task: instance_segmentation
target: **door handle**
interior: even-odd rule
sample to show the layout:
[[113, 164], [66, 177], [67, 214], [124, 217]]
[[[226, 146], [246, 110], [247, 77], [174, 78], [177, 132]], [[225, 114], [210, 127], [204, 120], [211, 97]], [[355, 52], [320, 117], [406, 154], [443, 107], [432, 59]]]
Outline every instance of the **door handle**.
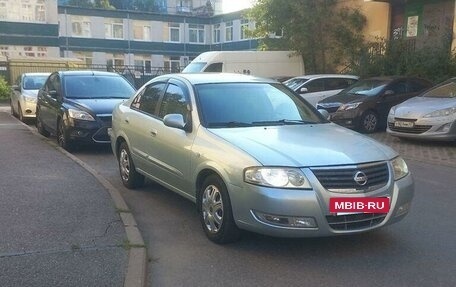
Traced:
[[129, 124], [129, 118], [126, 118], [124, 119], [125, 123]]
[[155, 137], [156, 135], [157, 137], [157, 130], [150, 130], [150, 134]]

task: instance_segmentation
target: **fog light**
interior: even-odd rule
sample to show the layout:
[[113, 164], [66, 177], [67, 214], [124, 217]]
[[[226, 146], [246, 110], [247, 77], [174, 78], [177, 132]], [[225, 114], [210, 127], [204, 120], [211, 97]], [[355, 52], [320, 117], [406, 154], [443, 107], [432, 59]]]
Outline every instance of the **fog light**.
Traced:
[[442, 126], [438, 129], [435, 131], [440, 132], [445, 132], [445, 133], [449, 131], [451, 126], [451, 123], [448, 123]]
[[84, 137], [88, 134], [80, 130], [74, 130], [73, 132], [72, 130], [71, 136], [74, 137]]
[[30, 109], [26, 109], [25, 111], [27, 114], [31, 114], [32, 112]]
[[409, 211], [410, 207], [410, 203], [405, 203], [407, 204], [402, 205], [398, 208], [395, 216], [397, 217], [403, 215]]
[[351, 125], [352, 124], [352, 120], [347, 120], [346, 123], [347, 125]]
[[273, 225], [282, 227], [305, 228], [316, 228], [317, 226], [316, 220], [312, 217], [299, 217], [287, 216], [267, 214], [258, 212], [253, 212], [254, 216], [261, 222]]

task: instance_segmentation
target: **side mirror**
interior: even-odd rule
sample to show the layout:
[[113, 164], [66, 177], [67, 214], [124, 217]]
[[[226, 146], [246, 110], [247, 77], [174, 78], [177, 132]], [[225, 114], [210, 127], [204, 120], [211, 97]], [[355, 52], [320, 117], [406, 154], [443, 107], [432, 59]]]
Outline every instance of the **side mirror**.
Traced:
[[396, 93], [392, 90], [387, 90], [384, 92], [384, 96], [390, 96], [395, 94]]
[[304, 87], [300, 89], [300, 92], [301, 94], [309, 92], [307, 91], [309, 90], [305, 87]]
[[18, 85], [13, 85], [12, 88], [15, 92], [16, 91], [20, 92], [20, 86]]
[[318, 111], [325, 119], [330, 120], [330, 115], [328, 111], [324, 109], [318, 109]]
[[163, 119], [164, 125], [169, 127], [176, 128], [180, 129], [185, 130], [185, 128], [186, 124], [185, 124], [183, 116], [180, 114], [167, 114]]

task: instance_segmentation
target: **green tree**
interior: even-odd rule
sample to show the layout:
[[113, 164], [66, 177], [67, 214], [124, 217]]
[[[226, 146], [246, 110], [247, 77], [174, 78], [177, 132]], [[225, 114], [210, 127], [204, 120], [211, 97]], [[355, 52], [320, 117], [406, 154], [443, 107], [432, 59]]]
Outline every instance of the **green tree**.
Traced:
[[83, 7], [86, 8], [93, 8], [94, 6], [91, 0], [69, 0], [68, 3], [69, 6]]
[[[256, 22], [256, 28], [253, 34], [257, 37], [263, 38], [262, 44], [265, 49], [282, 49], [293, 50], [302, 55], [307, 73], [325, 73], [332, 72], [343, 67], [349, 67], [358, 61], [364, 42], [362, 31], [366, 23], [366, 18], [359, 10], [341, 7], [336, 0], [258, 0], [256, 5], [249, 11], [247, 16]], [[279, 32], [283, 35], [281, 39], [271, 39], [270, 32]]]
[[116, 8], [115, 7], [111, 5], [109, 0], [95, 0], [94, 6], [97, 8], [108, 9], [112, 10]]

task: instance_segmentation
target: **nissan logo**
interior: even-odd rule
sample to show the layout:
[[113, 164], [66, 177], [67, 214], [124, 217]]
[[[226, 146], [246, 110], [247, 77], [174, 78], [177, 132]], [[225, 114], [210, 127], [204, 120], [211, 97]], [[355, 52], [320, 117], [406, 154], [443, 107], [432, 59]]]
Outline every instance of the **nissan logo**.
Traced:
[[357, 172], [356, 172], [353, 179], [358, 185], [362, 186], [366, 185], [368, 181], [368, 177], [367, 176], [364, 172], [360, 171], [359, 171]]

